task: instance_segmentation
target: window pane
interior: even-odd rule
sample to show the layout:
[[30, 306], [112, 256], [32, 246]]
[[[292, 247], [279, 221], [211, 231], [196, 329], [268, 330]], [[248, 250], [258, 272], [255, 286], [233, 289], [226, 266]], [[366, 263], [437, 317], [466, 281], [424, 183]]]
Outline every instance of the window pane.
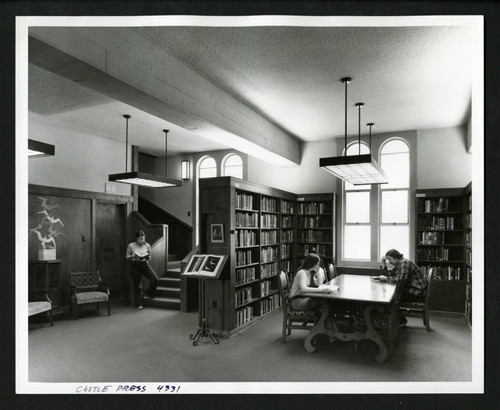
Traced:
[[385, 144], [384, 145], [381, 152], [382, 154], [397, 153], [409, 152], [409, 148], [407, 144], [404, 142], [400, 140], [392, 140]]
[[359, 148], [359, 146], [358, 142], [352, 144], [347, 147], [347, 155], [362, 155], [370, 153], [369, 147], [365, 144], [361, 143], [361, 148]]
[[381, 157], [381, 164], [380, 164], [388, 179], [388, 184], [382, 185], [382, 189], [395, 188], [404, 188], [409, 187], [409, 153], [401, 153], [399, 154], [382, 154]]
[[206, 157], [200, 164], [199, 171], [199, 178], [205, 178], [216, 177], [217, 175], [216, 163], [214, 159], [210, 157]]
[[242, 165], [238, 166], [226, 166], [224, 172], [224, 176], [231, 176], [236, 177], [242, 179], [243, 177], [243, 169]]
[[346, 223], [370, 223], [370, 192], [346, 192]]
[[381, 226], [380, 241], [380, 253], [385, 254], [388, 250], [392, 249], [396, 249], [401, 253], [407, 258], [409, 257], [409, 226]]
[[242, 164], [242, 160], [240, 156], [235, 154], [228, 156], [225, 162], [225, 167], [237, 166], [241, 166]]
[[371, 230], [370, 226], [345, 226], [344, 235], [344, 259], [370, 260], [370, 234]]
[[404, 190], [402, 191], [382, 191], [382, 223], [408, 223], [408, 191]]

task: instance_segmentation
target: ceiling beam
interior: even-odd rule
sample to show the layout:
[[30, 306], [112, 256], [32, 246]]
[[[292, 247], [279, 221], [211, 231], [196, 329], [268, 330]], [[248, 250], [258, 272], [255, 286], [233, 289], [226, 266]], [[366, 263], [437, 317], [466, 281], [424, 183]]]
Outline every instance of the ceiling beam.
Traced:
[[297, 139], [218, 88], [178, 60], [152, 44], [130, 28], [72, 27], [31, 27], [29, 39], [29, 62], [98, 92], [210, 139], [218, 141], [242, 152], [282, 165], [300, 164], [301, 144]]

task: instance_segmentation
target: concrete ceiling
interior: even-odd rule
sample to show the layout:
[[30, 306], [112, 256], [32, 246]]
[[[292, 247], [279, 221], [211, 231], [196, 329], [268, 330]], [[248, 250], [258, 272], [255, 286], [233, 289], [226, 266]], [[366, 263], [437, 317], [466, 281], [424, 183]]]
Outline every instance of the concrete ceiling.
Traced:
[[[227, 27], [162, 26], [130, 28], [187, 65], [220, 88], [301, 141], [316, 141], [344, 135], [344, 86], [339, 79], [348, 75], [353, 79], [348, 88], [348, 135], [358, 135], [358, 115], [353, 103], [365, 102], [361, 115], [362, 133], [367, 133], [366, 122], [374, 122], [373, 133], [451, 127], [466, 124], [470, 116], [472, 35], [469, 27], [462, 26], [413, 27]], [[150, 155], [164, 156], [165, 144], [162, 129], [169, 128], [168, 155], [223, 149], [228, 147], [202, 137], [31, 64], [29, 70], [29, 111], [52, 117], [75, 128], [108, 138], [125, 141], [125, 113], [132, 115], [128, 140]]]

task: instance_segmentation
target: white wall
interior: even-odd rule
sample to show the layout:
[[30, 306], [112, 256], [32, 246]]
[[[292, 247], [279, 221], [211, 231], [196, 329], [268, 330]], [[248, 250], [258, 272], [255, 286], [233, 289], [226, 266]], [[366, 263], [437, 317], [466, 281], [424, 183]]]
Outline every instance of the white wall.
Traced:
[[417, 189], [446, 188], [463, 188], [472, 180], [471, 155], [466, 152], [467, 126], [450, 128], [427, 130], [421, 130], [417, 132]]
[[302, 158], [300, 166], [278, 167], [254, 157], [248, 156], [248, 180], [260, 184], [280, 189], [297, 194], [335, 192], [337, 192], [337, 178], [319, 167], [319, 158], [324, 157], [337, 156], [337, 145], [333, 139], [323, 141], [306, 143], [302, 143]]
[[[108, 174], [125, 172], [125, 155], [124, 144], [80, 131], [72, 129], [50, 117], [29, 112], [28, 138], [55, 145], [55, 156], [28, 159], [28, 183], [70, 189], [98, 192], [105, 192], [105, 185], [108, 181]], [[130, 186], [126, 184], [110, 183], [115, 189], [115, 194], [130, 195]], [[131, 163], [130, 152], [128, 158]], [[129, 162], [128, 170], [131, 166]]]

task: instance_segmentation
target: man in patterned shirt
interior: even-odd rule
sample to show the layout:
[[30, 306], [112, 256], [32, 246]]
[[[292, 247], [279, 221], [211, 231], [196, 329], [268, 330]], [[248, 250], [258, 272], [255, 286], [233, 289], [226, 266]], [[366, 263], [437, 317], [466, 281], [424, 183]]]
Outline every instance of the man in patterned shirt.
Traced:
[[[402, 302], [421, 302], [426, 294], [427, 284], [426, 278], [422, 273], [419, 267], [413, 262], [403, 257], [403, 255], [393, 248], [385, 253], [388, 261], [395, 266], [394, 273], [397, 279], [405, 279], [405, 285], [401, 299]], [[406, 324], [406, 319], [404, 316], [400, 316], [400, 324]]]

